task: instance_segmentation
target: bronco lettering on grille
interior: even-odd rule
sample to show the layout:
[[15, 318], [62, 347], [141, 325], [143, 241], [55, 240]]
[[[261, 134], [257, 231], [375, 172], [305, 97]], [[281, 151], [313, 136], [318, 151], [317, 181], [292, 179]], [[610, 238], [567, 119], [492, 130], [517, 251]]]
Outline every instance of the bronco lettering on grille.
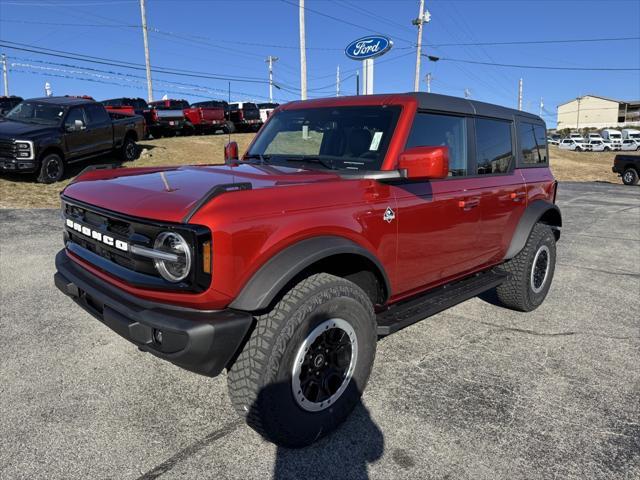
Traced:
[[70, 228], [85, 236], [113, 247], [122, 251], [129, 251], [129, 243], [122, 241], [101, 233], [81, 224], [77, 223], [70, 219], [66, 219], [66, 225]]

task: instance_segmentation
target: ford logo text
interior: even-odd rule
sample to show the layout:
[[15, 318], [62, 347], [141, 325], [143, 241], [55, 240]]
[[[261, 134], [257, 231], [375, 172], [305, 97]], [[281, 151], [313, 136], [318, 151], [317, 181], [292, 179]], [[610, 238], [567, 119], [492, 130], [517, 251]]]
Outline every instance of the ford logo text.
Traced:
[[362, 60], [379, 56], [385, 53], [393, 46], [393, 42], [389, 38], [382, 36], [367, 36], [354, 41], [347, 46], [344, 53], [350, 58], [356, 60]]

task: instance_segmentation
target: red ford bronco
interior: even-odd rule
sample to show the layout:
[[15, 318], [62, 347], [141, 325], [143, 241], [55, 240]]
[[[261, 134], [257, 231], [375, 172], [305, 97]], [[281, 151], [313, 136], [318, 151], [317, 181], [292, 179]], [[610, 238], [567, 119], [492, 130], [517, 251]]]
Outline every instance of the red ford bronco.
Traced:
[[432, 94], [412, 93], [323, 99], [289, 103], [276, 109], [240, 160], [234, 142], [225, 147], [226, 165], [96, 170], [84, 173], [62, 192], [65, 248], [56, 256], [56, 286], [104, 324], [142, 349], [188, 370], [213, 377], [226, 369], [231, 403], [253, 429], [277, 444], [294, 447], [308, 445], [337, 427], [360, 400], [372, 367], [377, 339], [492, 288], [506, 307], [529, 312], [543, 303], [552, 282], [562, 217], [555, 203], [557, 184], [549, 168], [545, 124], [538, 116], [485, 103]]

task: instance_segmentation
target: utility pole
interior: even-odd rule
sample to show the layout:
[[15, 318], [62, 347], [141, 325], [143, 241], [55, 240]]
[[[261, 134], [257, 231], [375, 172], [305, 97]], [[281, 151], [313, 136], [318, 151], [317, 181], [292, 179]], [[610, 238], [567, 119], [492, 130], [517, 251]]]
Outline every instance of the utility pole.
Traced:
[[9, 96], [8, 76], [7, 63], [7, 59], [5, 54], [2, 54], [2, 72], [3, 76], [4, 94], [5, 96]]
[[523, 90], [523, 79], [521, 78], [519, 79], [518, 96], [518, 110], [522, 110]]
[[430, 22], [431, 15], [429, 11], [424, 12], [424, 0], [420, 0], [419, 9], [419, 16], [411, 22], [418, 27], [417, 44], [415, 73], [414, 84], [414, 91], [419, 91], [420, 75], [421, 57], [423, 28], [423, 24]]
[[543, 97], [540, 98], [539, 111], [539, 115], [541, 118], [543, 111], [544, 108]]
[[336, 72], [336, 97], [339, 97], [340, 95], [340, 68], [338, 64]]
[[431, 93], [431, 83], [432, 77], [431, 73], [427, 73], [426, 77], [427, 93]]
[[577, 110], [576, 129], [577, 131], [580, 127], [579, 128], [580, 118], [580, 105], [581, 97], [578, 97], [577, 100], [578, 101]]
[[299, 15], [300, 57], [301, 79], [301, 100], [307, 100], [307, 75], [306, 52], [305, 29], [305, 7], [304, 0], [299, 0]]
[[153, 98], [151, 72], [149, 49], [148, 39], [148, 35], [146, 17], [145, 0], [140, 0], [140, 4], [142, 24], [143, 35], [145, 55], [146, 72], [148, 93], [148, 102], [152, 102]]
[[273, 62], [277, 61], [280, 58], [273, 56], [269, 55], [266, 60], [268, 64], [269, 74], [269, 102], [273, 104]]

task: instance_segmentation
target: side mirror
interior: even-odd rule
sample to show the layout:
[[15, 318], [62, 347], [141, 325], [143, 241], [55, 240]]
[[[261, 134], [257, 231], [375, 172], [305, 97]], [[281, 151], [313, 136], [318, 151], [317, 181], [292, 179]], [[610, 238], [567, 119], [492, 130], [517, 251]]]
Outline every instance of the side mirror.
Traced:
[[224, 156], [225, 162], [237, 161], [239, 157], [239, 151], [237, 142], [231, 141], [226, 144], [224, 148]]
[[73, 124], [67, 124], [66, 129], [69, 132], [73, 132], [80, 131], [84, 130], [85, 126], [83, 121], [78, 119], [76, 119]]
[[437, 146], [435, 147], [425, 146], [423, 147], [414, 147], [407, 150], [400, 154], [399, 161], [399, 169], [404, 170], [408, 179], [440, 179], [448, 177], [449, 165], [449, 148], [444, 146]]

